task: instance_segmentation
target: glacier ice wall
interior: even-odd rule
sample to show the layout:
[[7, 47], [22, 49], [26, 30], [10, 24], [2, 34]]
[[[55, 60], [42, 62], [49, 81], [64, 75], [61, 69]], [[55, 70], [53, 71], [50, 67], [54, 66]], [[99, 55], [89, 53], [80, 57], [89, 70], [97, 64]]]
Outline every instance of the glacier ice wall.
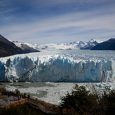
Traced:
[[14, 80], [21, 81], [43, 81], [52, 82], [62, 81], [73, 82], [97, 82], [108, 81], [115, 78], [115, 61], [113, 60], [79, 60], [68, 57], [62, 56], [56, 56], [42, 57], [38, 57], [34, 58], [27, 56], [24, 57], [18, 56], [11, 58], [7, 58], [3, 60], [0, 60], [0, 81], [6, 81], [4, 80], [11, 81], [16, 81]]
[[0, 62], [0, 81], [4, 81], [5, 79], [5, 68], [4, 64]]

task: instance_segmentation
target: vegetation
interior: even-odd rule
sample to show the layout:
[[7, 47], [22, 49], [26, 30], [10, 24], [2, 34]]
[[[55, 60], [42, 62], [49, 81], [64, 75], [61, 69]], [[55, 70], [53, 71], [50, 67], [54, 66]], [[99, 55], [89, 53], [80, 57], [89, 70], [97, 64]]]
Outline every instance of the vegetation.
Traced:
[[6, 89], [4, 87], [0, 87], [0, 93], [6, 92]]
[[13, 96], [18, 97], [18, 99], [24, 98], [28, 98], [29, 99], [30, 98], [30, 94], [23, 93], [19, 93], [21, 92], [17, 89], [16, 88], [14, 92], [12, 91], [8, 91], [4, 88], [1, 87], [0, 89], [0, 93], [1, 95], [5, 95], [9, 97], [9, 96]]
[[[45, 113], [40, 109], [38, 109], [40, 108], [36, 106], [32, 104], [31, 104], [29, 100], [37, 105], [39, 102], [43, 104], [42, 105], [46, 106], [45, 105], [47, 104], [48, 107], [51, 107], [50, 105], [48, 106], [48, 104], [43, 102], [41, 100], [41, 102], [36, 99], [32, 99], [29, 94], [23, 93], [19, 93], [21, 92], [17, 89], [16, 88], [14, 92], [8, 91], [4, 88], [0, 88], [0, 97], [1, 97], [0, 99], [4, 99], [8, 100], [6, 99], [11, 96], [18, 97], [18, 98], [17, 102], [8, 106], [7, 105], [3, 107], [0, 106], [0, 115], [50, 115], [52, 114]], [[22, 99], [24, 100], [20, 101]], [[24, 99], [25, 98], [25, 101]]]
[[[115, 115], [115, 90], [112, 90], [104, 92], [103, 93], [101, 96], [99, 96], [95, 93], [91, 93], [90, 91], [87, 91], [85, 87], [76, 85], [72, 92], [67, 94], [65, 97], [62, 97], [60, 107], [59, 105], [60, 113], [57, 113], [57, 115]], [[16, 115], [14, 114], [21, 115], [49, 115], [41, 111], [32, 106], [28, 103], [25, 104], [21, 105], [20, 105], [6, 109], [5, 108], [1, 110], [0, 111], [0, 115]], [[12, 91], [12, 95], [15, 94], [17, 96], [21, 96], [23, 98], [31, 98], [30, 95], [25, 94], [21, 94], [17, 88], [14, 93]], [[5, 93], [6, 91], [8, 95], [8, 93], [4, 88], [0, 88], [0, 92]], [[36, 102], [38, 101], [36, 100], [35, 100]], [[9, 93], [11, 93], [10, 91]]]
[[[96, 94], [94, 94], [86, 90], [85, 87], [81, 86], [80, 87], [76, 85], [73, 91], [71, 92], [73, 93], [66, 93], [68, 94], [64, 97], [62, 97], [62, 101], [60, 105], [60, 108], [61, 106], [62, 110], [66, 110], [65, 113], [66, 114], [71, 115], [69, 114], [74, 115], [74, 114], [81, 115], [93, 115], [91, 114], [96, 115], [110, 115], [115, 114], [115, 91], [113, 90], [108, 93], [104, 92], [102, 96], [100, 97]], [[69, 113], [68, 111], [69, 109]]]
[[0, 110], [0, 115], [49, 115], [47, 114], [46, 114], [39, 110], [32, 107], [28, 104], [23, 104], [25, 105], [21, 105], [14, 107], [13, 107], [9, 109], [4, 109]]
[[115, 115], [115, 90], [113, 90], [108, 93], [104, 92], [104, 93], [99, 101], [99, 105], [101, 110], [105, 112], [107, 115], [111, 115], [114, 114]]

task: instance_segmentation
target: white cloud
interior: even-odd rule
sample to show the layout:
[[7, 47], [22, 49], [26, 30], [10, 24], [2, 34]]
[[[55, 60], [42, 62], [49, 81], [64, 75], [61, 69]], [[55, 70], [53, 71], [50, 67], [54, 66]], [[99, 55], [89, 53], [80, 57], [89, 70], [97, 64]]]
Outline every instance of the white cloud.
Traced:
[[[33, 21], [27, 22], [12, 23], [8, 25], [5, 25], [0, 28], [0, 32], [4, 35], [10, 39], [15, 40], [19, 39], [27, 41], [34, 41], [38, 40], [42, 42], [57, 41], [57, 40], [64, 41], [74, 40], [77, 38], [80, 39], [89, 39], [93, 37], [97, 38], [100, 37], [105, 38], [110, 37], [115, 35], [114, 33], [115, 29], [115, 12], [113, 8], [114, 7], [109, 7], [106, 12], [103, 8], [98, 10], [92, 11], [76, 12], [60, 15], [52, 17], [46, 19], [38, 20], [37, 19]], [[62, 39], [63, 37], [63, 40]]]

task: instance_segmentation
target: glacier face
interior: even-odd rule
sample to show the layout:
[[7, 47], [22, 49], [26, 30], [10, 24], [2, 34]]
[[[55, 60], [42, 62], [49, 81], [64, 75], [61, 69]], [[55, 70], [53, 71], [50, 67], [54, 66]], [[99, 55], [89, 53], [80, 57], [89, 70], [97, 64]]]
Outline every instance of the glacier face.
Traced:
[[36, 53], [33, 53], [29, 54], [25, 54], [7, 57], [8, 58], [1, 58], [0, 61], [0, 81], [37, 81], [56, 82], [60, 81], [65, 82], [65, 81], [70, 82], [98, 82], [107, 81], [111, 80], [115, 78], [115, 60], [109, 59], [95, 58], [95, 59], [91, 57], [91, 59], [84, 59], [81, 55], [81, 59], [76, 56], [59, 54], [52, 55], [54, 54], [44, 54]]
[[0, 64], [0, 81], [4, 81], [5, 79], [5, 67], [3, 63], [1, 61]]

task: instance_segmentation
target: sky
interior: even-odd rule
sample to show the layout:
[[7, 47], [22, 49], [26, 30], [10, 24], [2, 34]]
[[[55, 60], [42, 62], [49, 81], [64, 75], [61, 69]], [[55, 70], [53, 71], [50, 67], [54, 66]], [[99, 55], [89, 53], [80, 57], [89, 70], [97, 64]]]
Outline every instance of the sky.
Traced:
[[0, 0], [0, 34], [6, 37], [7, 39], [15, 41], [34, 43], [56, 43], [76, 41], [87, 41], [91, 39], [95, 39], [99, 41], [107, 40], [107, 39], [111, 38], [115, 38], [115, 0]]

